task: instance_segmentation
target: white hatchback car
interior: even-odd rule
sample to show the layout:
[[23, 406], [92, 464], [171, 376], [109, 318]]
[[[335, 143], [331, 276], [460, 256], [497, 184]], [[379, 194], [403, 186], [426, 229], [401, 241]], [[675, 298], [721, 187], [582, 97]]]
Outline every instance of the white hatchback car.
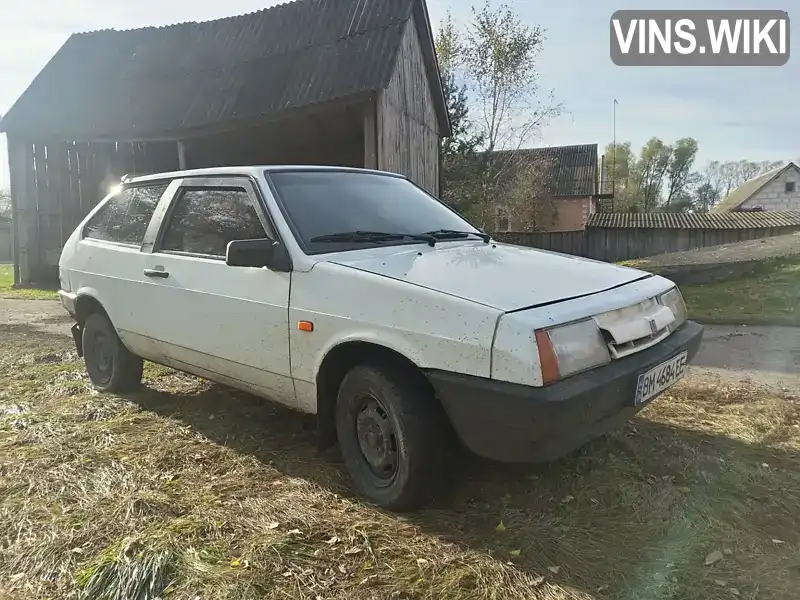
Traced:
[[448, 457], [459, 442], [478, 455], [502, 461], [545, 461], [561, 456], [624, 422], [682, 377], [701, 343], [702, 327], [688, 320], [682, 296], [671, 281], [645, 272], [551, 252], [499, 243], [402, 176], [372, 171], [321, 167], [240, 167], [150, 175], [127, 180], [94, 209], [66, 242], [60, 261], [61, 303], [77, 321], [72, 333], [93, 385], [106, 392], [129, 392], [141, 384], [143, 358], [207, 378], [318, 416], [320, 448], [338, 443], [357, 490], [376, 505], [395, 510], [411, 510], [431, 501], [448, 473]]

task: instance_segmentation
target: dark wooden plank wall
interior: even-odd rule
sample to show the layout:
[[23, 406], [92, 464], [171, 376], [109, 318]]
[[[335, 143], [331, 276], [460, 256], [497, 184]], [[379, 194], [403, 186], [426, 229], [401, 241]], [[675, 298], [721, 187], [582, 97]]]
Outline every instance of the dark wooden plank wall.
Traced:
[[34, 156], [34, 146], [9, 136], [7, 140], [9, 160], [10, 185], [12, 198], [12, 224], [14, 256], [14, 279], [16, 284], [31, 282], [39, 263], [38, 249], [37, 194], [35, 187]]
[[408, 22], [395, 68], [395, 72], [387, 87], [379, 96], [377, 105], [378, 169], [404, 174], [435, 196], [439, 194], [439, 145], [438, 124], [424, 59], [417, 29], [413, 17]]
[[11, 139], [9, 143], [9, 161], [16, 234], [15, 247], [15, 282], [23, 285], [51, 280], [56, 277], [59, 257], [65, 241], [85, 216], [102, 198], [111, 186], [126, 174], [141, 174], [177, 169], [177, 151], [175, 142], [142, 143], [138, 142], [110, 143], [48, 142], [27, 143]]
[[666, 229], [588, 228], [584, 231], [576, 231], [556, 233], [544, 232], [518, 232], [497, 233], [493, 236], [500, 241], [575, 255], [608, 262], [615, 262], [657, 255], [787, 234], [800, 231], [799, 227], [739, 229]]
[[10, 263], [13, 259], [12, 236], [12, 231], [11, 224], [6, 222], [0, 222], [0, 264], [5, 263]]
[[314, 111], [307, 110], [300, 116], [201, 137], [183, 139], [187, 169], [220, 166], [294, 164], [363, 167], [365, 159], [363, 137], [364, 118], [362, 104], [322, 107]]

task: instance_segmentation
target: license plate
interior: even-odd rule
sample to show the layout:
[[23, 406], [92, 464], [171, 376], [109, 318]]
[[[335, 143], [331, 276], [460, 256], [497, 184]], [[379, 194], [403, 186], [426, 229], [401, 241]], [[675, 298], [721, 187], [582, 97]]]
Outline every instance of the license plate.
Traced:
[[640, 374], [638, 378], [635, 400], [635, 405], [640, 405], [645, 403], [652, 399], [674, 384], [684, 376], [686, 372], [688, 353], [684, 351], [644, 373]]

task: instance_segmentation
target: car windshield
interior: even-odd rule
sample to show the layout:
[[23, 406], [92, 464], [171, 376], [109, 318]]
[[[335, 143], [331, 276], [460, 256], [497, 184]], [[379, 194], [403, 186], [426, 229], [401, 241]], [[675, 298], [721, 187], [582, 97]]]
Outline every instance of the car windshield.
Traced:
[[267, 173], [276, 190], [281, 204], [302, 246], [309, 254], [331, 252], [386, 245], [417, 244], [438, 239], [445, 241], [483, 234], [457, 214], [416, 186], [403, 178], [360, 172], [332, 171], [280, 171]]

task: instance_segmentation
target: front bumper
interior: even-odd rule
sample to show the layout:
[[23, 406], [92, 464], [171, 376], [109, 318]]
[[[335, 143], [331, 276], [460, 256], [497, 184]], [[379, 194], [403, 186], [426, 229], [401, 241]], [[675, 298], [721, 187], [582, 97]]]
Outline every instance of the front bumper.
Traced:
[[58, 294], [62, 305], [73, 318], [77, 318], [76, 314], [77, 295], [63, 290], [59, 290]]
[[[77, 295], [72, 293], [59, 290], [58, 294], [62, 305], [73, 318], [77, 321]], [[83, 358], [82, 337], [82, 330], [79, 324], [77, 322], [71, 327], [71, 332], [78, 356]]]
[[448, 372], [431, 370], [427, 375], [453, 426], [465, 446], [477, 455], [504, 462], [541, 462], [553, 460], [571, 452], [589, 441], [618, 427], [647, 405], [634, 406], [638, 375], [685, 350], [690, 361], [695, 357], [702, 341], [703, 327], [690, 321], [656, 346], [592, 370], [544, 387], [533, 387]]

